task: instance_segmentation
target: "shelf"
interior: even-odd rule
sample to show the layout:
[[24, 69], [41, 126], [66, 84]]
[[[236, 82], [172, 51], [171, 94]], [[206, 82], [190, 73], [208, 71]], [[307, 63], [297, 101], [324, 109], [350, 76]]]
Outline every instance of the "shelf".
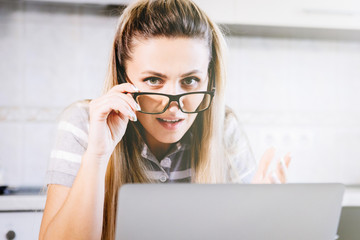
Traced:
[[276, 26], [254, 25], [232, 24], [220, 24], [227, 34], [227, 35], [234, 36], [264, 37], [271, 38], [293, 38], [308, 39], [331, 40], [338, 40], [353, 41], [360, 40], [360, 29], [341, 29], [329, 28], [301, 27], [292, 27]]

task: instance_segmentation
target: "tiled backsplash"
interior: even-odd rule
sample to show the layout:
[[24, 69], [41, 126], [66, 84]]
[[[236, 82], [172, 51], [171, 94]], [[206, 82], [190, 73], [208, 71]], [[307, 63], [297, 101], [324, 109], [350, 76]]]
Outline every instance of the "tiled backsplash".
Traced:
[[[294, 182], [343, 182], [349, 184], [360, 183], [360, 93], [360, 43], [347, 41], [331, 41], [304, 39], [278, 39], [228, 36], [229, 45], [227, 102], [238, 113], [249, 138], [257, 160], [269, 145], [274, 145], [282, 152], [291, 151], [294, 157], [290, 170], [289, 181]], [[107, 68], [108, 60], [118, 15], [113, 11], [81, 5], [62, 5], [38, 4], [22, 2], [0, 2], [0, 166], [3, 170], [5, 183], [11, 185], [43, 185], [45, 172], [54, 138], [56, 118], [62, 109], [72, 102], [80, 99], [97, 97], [100, 93]]]

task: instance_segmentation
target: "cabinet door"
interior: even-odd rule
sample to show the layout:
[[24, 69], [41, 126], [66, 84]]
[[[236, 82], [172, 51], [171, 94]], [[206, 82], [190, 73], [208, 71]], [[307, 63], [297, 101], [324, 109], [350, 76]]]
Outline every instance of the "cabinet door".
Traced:
[[235, 20], [235, 16], [236, 12], [234, 8], [235, 6], [235, 2], [238, 0], [224, 0], [220, 1], [216, 0], [194, 0], [194, 1], [201, 9], [205, 11], [212, 20], [218, 23], [225, 24], [233, 24]]
[[360, 29], [360, 1], [356, 0], [328, 0], [324, 1], [304, 0], [224, 0], [220, 1], [214, 0], [194, 0], [215, 22], [223, 24], [230, 24], [264, 26], [283, 27], [300, 27], [313, 28], [336, 29]]
[[253, 25], [268, 26], [295, 27], [326, 28], [343, 29], [360, 29], [360, 2], [357, 0], [341, 0], [343, 1], [333, 0], [322, 1], [306, 0], [237, 0], [234, 8], [236, 12], [234, 22], [237, 24]]
[[39, 233], [42, 216], [43, 212], [0, 212], [0, 239], [7, 239], [6, 235], [10, 230], [15, 232], [15, 239], [22, 240], [20, 239], [34, 240], [38, 239], [38, 235]]

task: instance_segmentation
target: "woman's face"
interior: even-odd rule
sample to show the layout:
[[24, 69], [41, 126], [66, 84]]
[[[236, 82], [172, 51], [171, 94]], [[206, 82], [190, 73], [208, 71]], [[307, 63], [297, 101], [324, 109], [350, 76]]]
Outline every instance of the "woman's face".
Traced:
[[[172, 38], [158, 37], [160, 38], [141, 39], [137, 39], [134, 45], [131, 55], [131, 59], [126, 62], [126, 73], [129, 81], [134, 85], [142, 92], [154, 92], [175, 95], [183, 93], [199, 91], [207, 91], [208, 79], [209, 49], [205, 40], [190, 38]], [[193, 123], [197, 115], [196, 113], [190, 114], [183, 113], [179, 108], [177, 102], [171, 102], [170, 106], [164, 113], [152, 115], [137, 112], [138, 119], [145, 130], [145, 137], [147, 141], [155, 141], [161, 143], [173, 143], [179, 141], [184, 135]]]

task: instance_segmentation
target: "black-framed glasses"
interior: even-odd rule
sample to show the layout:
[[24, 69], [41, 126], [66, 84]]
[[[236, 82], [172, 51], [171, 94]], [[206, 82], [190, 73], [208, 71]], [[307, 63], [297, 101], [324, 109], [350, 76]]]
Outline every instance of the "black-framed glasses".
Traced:
[[175, 95], [170, 95], [161, 93], [147, 92], [140, 92], [132, 93], [134, 99], [139, 105], [141, 109], [139, 112], [149, 114], [160, 114], [165, 112], [173, 101], [177, 102], [179, 108], [182, 112], [187, 113], [198, 113], [206, 110], [210, 107], [214, 94], [215, 90], [210, 91], [204, 91], [192, 92]]

